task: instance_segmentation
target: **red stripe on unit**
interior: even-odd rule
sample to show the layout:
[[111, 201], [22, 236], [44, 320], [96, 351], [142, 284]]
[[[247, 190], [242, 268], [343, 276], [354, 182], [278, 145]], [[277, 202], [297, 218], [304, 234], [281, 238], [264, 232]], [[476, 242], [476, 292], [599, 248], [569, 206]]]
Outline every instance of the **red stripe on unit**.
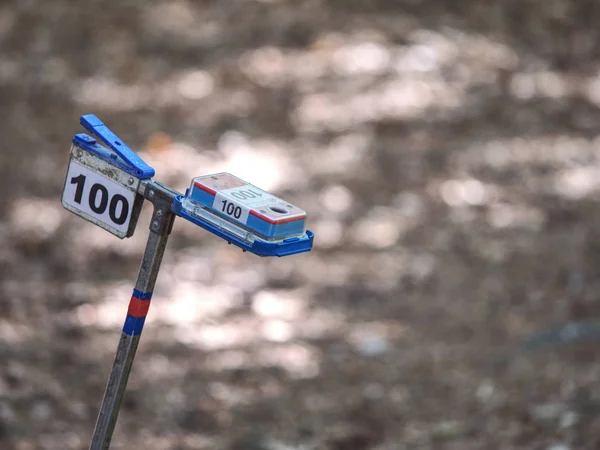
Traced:
[[150, 304], [150, 300], [142, 300], [135, 297], [132, 297], [130, 301], [128, 310], [128, 314], [136, 318], [141, 318], [146, 317], [149, 309]]
[[276, 219], [273, 219], [258, 212], [252, 209], [251, 208], [250, 214], [260, 219], [272, 224], [282, 224], [289, 223], [294, 221], [303, 220], [306, 218], [306, 214], [300, 215], [301, 216], [284, 217]]
[[197, 182], [195, 182], [194, 185], [196, 187], [214, 196], [215, 194], [216, 196], [216, 191], [209, 187], [204, 185]]

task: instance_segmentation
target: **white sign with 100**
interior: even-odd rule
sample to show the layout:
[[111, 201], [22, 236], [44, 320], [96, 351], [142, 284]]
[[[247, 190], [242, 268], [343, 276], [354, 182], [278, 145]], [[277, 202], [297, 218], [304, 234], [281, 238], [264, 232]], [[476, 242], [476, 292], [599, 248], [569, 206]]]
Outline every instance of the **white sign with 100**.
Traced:
[[[86, 152], [87, 159], [97, 159], [96, 164], [81, 164], [73, 157], [70, 162], [63, 192], [62, 202], [65, 207], [74, 213], [96, 224], [120, 237], [125, 237], [129, 230], [136, 194], [135, 190], [139, 182], [126, 173]], [[104, 174], [110, 175], [110, 178]]]

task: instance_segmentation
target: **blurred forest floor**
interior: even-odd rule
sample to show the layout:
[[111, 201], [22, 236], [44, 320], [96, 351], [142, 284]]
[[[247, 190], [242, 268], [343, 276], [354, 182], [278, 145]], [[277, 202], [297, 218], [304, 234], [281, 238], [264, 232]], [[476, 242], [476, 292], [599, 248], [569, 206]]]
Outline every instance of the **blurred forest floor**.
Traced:
[[0, 4], [0, 449], [87, 449], [145, 242], [149, 211], [145, 208], [134, 238], [122, 241], [68, 213], [59, 205], [71, 141], [81, 114], [94, 113], [157, 169], [156, 179], [183, 191], [194, 176], [227, 170], [308, 210], [310, 227], [317, 235], [313, 253], [270, 261], [246, 254], [179, 220], [175, 223], [113, 441], [114, 449], [348, 450], [371, 449], [594, 449], [600, 445], [600, 214], [598, 203], [600, 191], [600, 2], [496, 1], [333, 0], [88, 2], [15, 0]]

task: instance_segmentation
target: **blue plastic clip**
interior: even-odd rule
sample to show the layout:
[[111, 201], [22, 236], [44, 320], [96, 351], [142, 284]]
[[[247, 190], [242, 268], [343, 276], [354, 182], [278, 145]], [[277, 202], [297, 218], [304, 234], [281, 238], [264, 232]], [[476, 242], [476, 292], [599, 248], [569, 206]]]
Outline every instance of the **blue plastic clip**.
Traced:
[[131, 149], [116, 136], [99, 118], [92, 114], [81, 116], [80, 122], [83, 127], [93, 135], [97, 137], [109, 147], [112, 152], [97, 143], [95, 139], [83, 133], [75, 135], [73, 139], [73, 143], [82, 147], [114, 165], [119, 167], [128, 173], [140, 179], [147, 179], [152, 178], [155, 174], [155, 170], [147, 164]]

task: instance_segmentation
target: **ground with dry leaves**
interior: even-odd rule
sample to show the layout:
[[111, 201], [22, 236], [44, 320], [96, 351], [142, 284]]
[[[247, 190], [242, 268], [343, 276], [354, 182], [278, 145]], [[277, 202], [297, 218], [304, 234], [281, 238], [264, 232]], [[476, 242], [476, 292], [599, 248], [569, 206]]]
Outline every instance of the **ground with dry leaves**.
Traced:
[[113, 448], [270, 450], [523, 449], [593, 449], [600, 445], [599, 343], [600, 276], [600, 139], [599, 5], [591, 1], [457, 2], [371, 0], [81, 2], [13, 0], [0, 5], [0, 449], [87, 449], [146, 237], [149, 212], [145, 209], [135, 236], [123, 242], [61, 209], [60, 203], [70, 139], [82, 114], [95, 113], [156, 168], [158, 180], [183, 191], [193, 176], [220, 171], [232, 172], [307, 209], [317, 238], [313, 253], [271, 261], [243, 253], [179, 220], [169, 244], [114, 439]]

